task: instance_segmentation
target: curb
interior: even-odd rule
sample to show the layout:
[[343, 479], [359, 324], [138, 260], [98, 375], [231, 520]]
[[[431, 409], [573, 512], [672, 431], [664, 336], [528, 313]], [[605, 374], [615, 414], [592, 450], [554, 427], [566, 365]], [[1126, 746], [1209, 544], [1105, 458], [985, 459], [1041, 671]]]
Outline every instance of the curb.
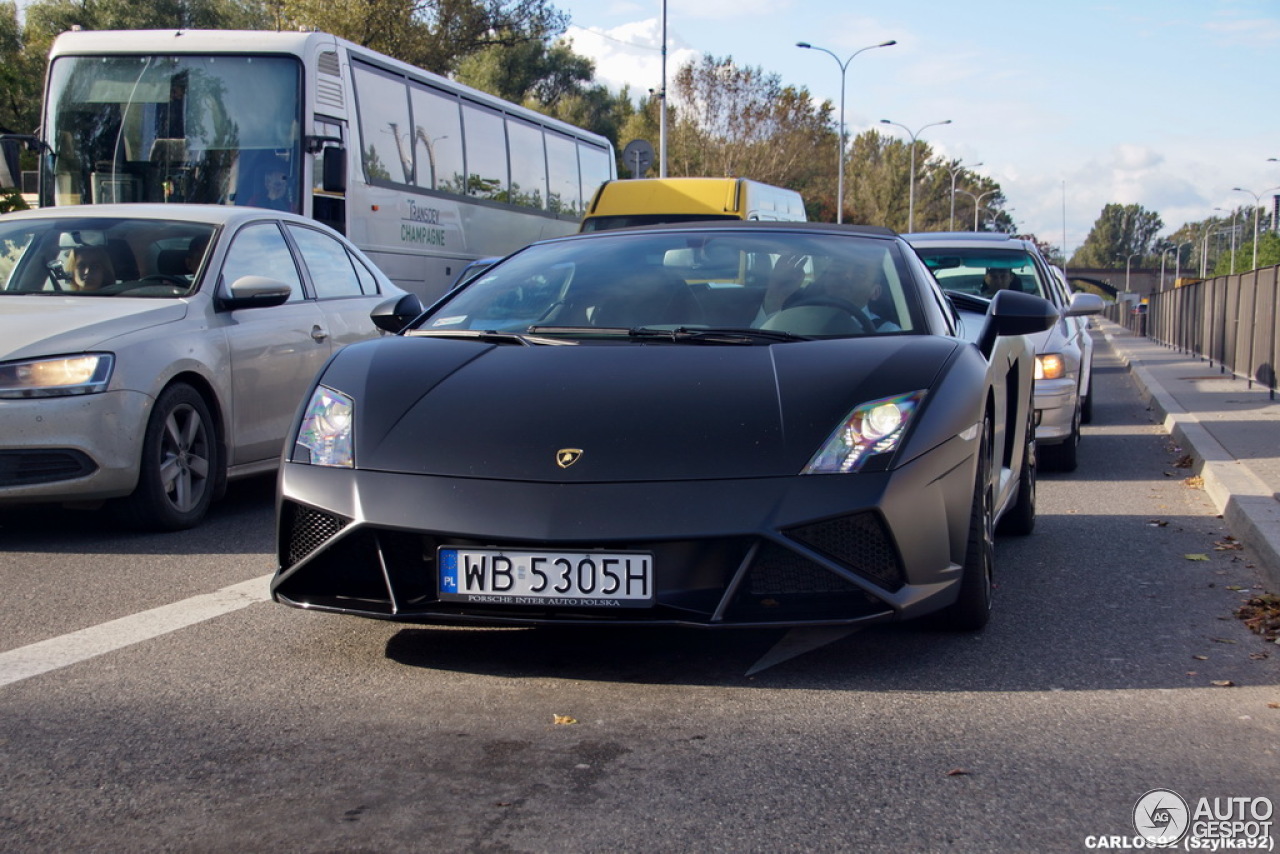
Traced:
[[1225, 449], [1201, 423], [1195, 415], [1187, 412], [1151, 375], [1138, 356], [1134, 355], [1108, 331], [1100, 330], [1135, 379], [1147, 402], [1162, 421], [1162, 426], [1178, 444], [1191, 450], [1195, 459], [1195, 472], [1204, 480], [1204, 488], [1234, 536], [1257, 555], [1264, 585], [1269, 592], [1280, 592], [1280, 506], [1272, 489]]

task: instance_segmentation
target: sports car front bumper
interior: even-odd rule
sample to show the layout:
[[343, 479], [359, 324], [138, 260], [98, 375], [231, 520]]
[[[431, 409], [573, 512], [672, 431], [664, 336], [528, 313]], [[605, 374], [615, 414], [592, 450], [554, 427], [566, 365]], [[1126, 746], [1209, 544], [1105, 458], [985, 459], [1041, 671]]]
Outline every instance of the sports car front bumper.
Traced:
[[[958, 438], [891, 472], [682, 482], [566, 484], [449, 478], [327, 468], [287, 463], [282, 467], [278, 543], [279, 570], [271, 585], [275, 600], [298, 607], [410, 622], [673, 624], [704, 626], [762, 626], [863, 623], [921, 615], [955, 601], [971, 511], [974, 479], [973, 444]], [[653, 607], [621, 609], [442, 601], [436, 550], [443, 546], [633, 551], [653, 554], [655, 598]]]

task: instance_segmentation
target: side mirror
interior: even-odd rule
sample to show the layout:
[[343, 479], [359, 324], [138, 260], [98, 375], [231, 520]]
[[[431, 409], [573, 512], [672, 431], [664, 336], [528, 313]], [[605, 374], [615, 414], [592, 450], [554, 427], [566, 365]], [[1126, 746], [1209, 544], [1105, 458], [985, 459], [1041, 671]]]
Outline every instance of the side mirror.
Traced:
[[330, 146], [323, 149], [322, 158], [322, 189], [327, 192], [340, 193], [345, 193], [347, 188], [346, 175], [346, 149], [339, 147]]
[[1001, 290], [992, 298], [986, 321], [977, 343], [981, 351], [988, 357], [993, 351], [996, 337], [1034, 334], [1051, 329], [1060, 317], [1058, 309], [1050, 302], [1038, 296], [1018, 291]]
[[237, 309], [270, 307], [280, 305], [287, 301], [292, 292], [291, 285], [280, 281], [256, 275], [248, 275], [238, 279], [229, 286], [226, 294], [218, 299], [219, 308], [231, 310]]
[[1070, 302], [1064, 314], [1068, 317], [1073, 317], [1100, 314], [1104, 309], [1104, 301], [1096, 294], [1077, 292], [1072, 295]]
[[371, 320], [378, 329], [393, 333], [399, 333], [411, 322], [424, 312], [424, 307], [417, 294], [409, 293], [402, 296], [390, 298], [376, 306], [370, 314]]

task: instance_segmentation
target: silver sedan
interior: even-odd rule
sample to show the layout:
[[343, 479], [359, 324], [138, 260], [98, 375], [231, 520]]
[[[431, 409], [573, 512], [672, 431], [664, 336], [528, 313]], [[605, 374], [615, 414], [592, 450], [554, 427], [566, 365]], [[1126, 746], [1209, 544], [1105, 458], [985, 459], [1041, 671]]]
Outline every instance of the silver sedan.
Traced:
[[1071, 293], [1065, 282], [1047, 262], [1035, 242], [1002, 233], [966, 232], [958, 233], [919, 233], [905, 236], [946, 291], [988, 298], [1005, 289], [1034, 294], [1052, 302], [1060, 314], [1057, 324], [1031, 337], [1037, 352], [1034, 401], [1038, 463], [1047, 470], [1074, 471], [1077, 466], [1077, 450], [1081, 437], [1081, 424], [1091, 418], [1092, 340], [1088, 332], [1087, 316], [1102, 312], [1103, 302], [1096, 294]]
[[373, 306], [403, 293], [351, 244], [328, 228], [299, 216], [258, 209], [181, 205], [66, 206], [0, 216], [0, 505], [51, 502], [112, 506], [129, 524], [170, 531], [196, 525], [230, 479], [276, 469], [285, 434], [302, 397], [320, 367], [342, 345], [379, 334], [369, 317]]

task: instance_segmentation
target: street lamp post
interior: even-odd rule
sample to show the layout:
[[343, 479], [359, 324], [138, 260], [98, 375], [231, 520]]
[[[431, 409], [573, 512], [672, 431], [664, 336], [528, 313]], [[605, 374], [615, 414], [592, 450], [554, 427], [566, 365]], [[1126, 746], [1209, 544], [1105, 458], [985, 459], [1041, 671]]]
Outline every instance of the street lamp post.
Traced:
[[1273, 187], [1258, 193], [1239, 187], [1235, 187], [1232, 192], [1243, 192], [1253, 196], [1255, 200], [1254, 217], [1254, 227], [1253, 250], [1252, 269], [1257, 270], [1257, 254], [1258, 250], [1260, 203], [1261, 196], [1265, 193], [1280, 189], [1280, 187]]
[[1131, 262], [1134, 257], [1139, 257], [1145, 253], [1140, 252], [1135, 252], [1128, 255], [1126, 259], [1126, 267], [1125, 290], [1126, 293], [1130, 292], [1130, 284]]
[[1163, 292], [1164, 290], [1166, 263], [1167, 254], [1171, 251], [1177, 251], [1177, 246], [1165, 248], [1161, 253], [1161, 269], [1159, 291]]
[[971, 170], [979, 167], [984, 164], [980, 162], [969, 167], [966, 167], [957, 161], [954, 167], [949, 169], [951, 176], [951, 193], [950, 204], [949, 231], [954, 231], [955, 207], [956, 184], [958, 175], [967, 168]]
[[914, 207], [915, 185], [915, 154], [916, 144], [919, 134], [929, 127], [951, 124], [952, 120], [948, 119], [923, 125], [914, 133], [906, 125], [886, 119], [880, 119], [881, 123], [899, 127], [907, 132], [911, 140], [911, 154], [909, 180], [909, 209], [908, 232], [914, 232]]
[[979, 231], [979, 215], [981, 208], [981, 200], [990, 195], [996, 194], [1000, 190], [994, 190], [985, 192], [979, 195], [963, 190], [958, 190], [958, 192], [968, 196], [974, 200], [975, 207], [974, 218], [974, 232]]
[[840, 68], [841, 74], [839, 132], [837, 207], [837, 223], [843, 223], [844, 177], [844, 164], [846, 152], [845, 105], [846, 72], [849, 65], [856, 56], [867, 50], [895, 45], [897, 40], [889, 40], [878, 44], [868, 46], [855, 51], [846, 59], [842, 61], [839, 56], [830, 50], [804, 42], [797, 42], [796, 46], [803, 49], [816, 50], [827, 54], [835, 60]]
[[[1237, 228], [1236, 221], [1238, 214], [1238, 209], [1231, 210], [1232, 218], [1230, 260], [1230, 274], [1234, 276], [1235, 272], [1236, 232]], [[1219, 207], [1215, 207], [1214, 210], [1226, 213], [1227, 211]]]
[[1207, 260], [1209, 248], [1208, 245], [1208, 239], [1217, 224], [1211, 220], [1204, 229], [1201, 242], [1200, 275], [1202, 279], [1207, 277]]
[[1177, 283], [1180, 278], [1180, 263], [1181, 253], [1180, 251], [1182, 246], [1194, 246], [1195, 241], [1188, 241], [1177, 244], [1175, 254], [1175, 287], [1177, 287]]

